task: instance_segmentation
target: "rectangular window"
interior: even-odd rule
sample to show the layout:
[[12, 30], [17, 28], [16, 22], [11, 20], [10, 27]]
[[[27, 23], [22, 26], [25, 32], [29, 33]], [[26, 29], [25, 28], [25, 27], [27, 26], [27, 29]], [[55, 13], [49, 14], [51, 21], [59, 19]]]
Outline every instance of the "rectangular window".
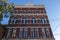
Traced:
[[33, 39], [34, 37], [34, 29], [31, 29], [30, 34], [30, 38]]
[[50, 37], [50, 32], [48, 28], [46, 28], [46, 31], [47, 37]]
[[21, 33], [23, 33], [23, 29], [21, 27], [19, 33], [19, 38], [21, 39], [23, 34]]
[[10, 28], [8, 31], [7, 38], [10, 38], [12, 31]]
[[12, 38], [15, 38], [16, 34], [16, 29], [13, 29], [12, 36]]
[[39, 34], [38, 29], [35, 29], [35, 37], [38, 38], [39, 38]]
[[43, 27], [42, 30], [42, 38], [46, 38], [45, 31]]
[[27, 28], [25, 28], [24, 31], [24, 39], [28, 38], [27, 37]]

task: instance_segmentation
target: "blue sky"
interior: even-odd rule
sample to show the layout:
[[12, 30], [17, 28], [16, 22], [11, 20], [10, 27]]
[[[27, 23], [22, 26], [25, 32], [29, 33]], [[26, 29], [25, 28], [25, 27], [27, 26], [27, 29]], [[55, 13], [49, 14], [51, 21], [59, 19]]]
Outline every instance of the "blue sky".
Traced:
[[[55, 38], [55, 40], [59, 40], [59, 37], [60, 37], [60, 31], [59, 30], [60, 30], [60, 26], [59, 26], [60, 25], [60, 0], [7, 0], [7, 3], [14, 3], [15, 5], [22, 5], [23, 4], [23, 5], [28, 3], [33, 3], [33, 4], [40, 5], [42, 4], [45, 5], [46, 11], [47, 11], [47, 16], [48, 16], [52, 30]], [[6, 20], [8, 20], [7, 18]], [[3, 20], [4, 21], [4, 20]], [[5, 22], [4, 23], [5, 23]]]

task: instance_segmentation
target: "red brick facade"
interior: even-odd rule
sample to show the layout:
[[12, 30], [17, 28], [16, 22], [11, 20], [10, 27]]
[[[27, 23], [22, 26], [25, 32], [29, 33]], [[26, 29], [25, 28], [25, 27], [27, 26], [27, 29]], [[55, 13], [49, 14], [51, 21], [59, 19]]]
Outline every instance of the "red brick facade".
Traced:
[[[27, 28], [27, 38], [26, 39], [36, 39], [37, 40], [37, 38], [36, 38], [36, 32], [35, 31], [36, 29], [38, 29], [38, 34], [37, 35], [38, 35], [38, 39], [41, 39], [41, 38], [44, 39], [42, 35], [44, 34], [45, 31], [45, 35], [46, 37], [45, 37], [45, 40], [46, 38], [53, 38], [54, 39], [53, 34], [52, 34], [51, 27], [50, 27], [49, 21], [47, 15], [46, 15], [46, 10], [45, 10], [45, 7], [39, 7], [39, 8], [36, 8], [35, 7], [34, 8], [32, 7], [32, 8], [23, 8], [23, 7], [20, 7], [20, 8], [16, 7], [14, 8], [14, 12], [12, 14], [10, 18], [8, 25], [7, 25], [7, 29], [4, 38], [7, 39], [8, 31], [10, 29], [13, 31], [10, 33], [10, 36], [9, 36], [10, 39], [20, 39], [19, 35], [20, 36], [20, 33], [19, 32], [20, 32], [20, 30], [22, 28], [23, 30], [22, 30], [22, 39], [24, 39], [24, 29]], [[27, 21], [27, 23], [23, 24], [21, 20], [22, 20], [22, 18], [26, 18]], [[15, 17], [17, 18], [17, 23], [12, 23], [12, 19]], [[33, 34], [34, 34], [34, 38], [31, 38], [31, 28], [33, 29], [34, 32]], [[36, 23], [31, 23], [32, 18], [35, 18], [36, 19]], [[41, 23], [40, 19], [41, 20], [41, 18], [44, 18], [45, 19], [45, 23]], [[48, 35], [46, 30], [49, 30], [49, 34]], [[13, 34], [13, 32], [15, 28], [15, 34]], [[16, 35], [13, 38], [12, 35]], [[44, 30], [44, 32], [41, 31]], [[17, 11], [15, 12], [15, 11]], [[21, 12], [21, 11], [23, 11]], [[29, 11], [29, 12], [28, 12]], [[38, 34], [39, 34], [39, 35]], [[49, 35], [49, 36], [48, 36]], [[52, 40], [52, 39], [51, 40]]]

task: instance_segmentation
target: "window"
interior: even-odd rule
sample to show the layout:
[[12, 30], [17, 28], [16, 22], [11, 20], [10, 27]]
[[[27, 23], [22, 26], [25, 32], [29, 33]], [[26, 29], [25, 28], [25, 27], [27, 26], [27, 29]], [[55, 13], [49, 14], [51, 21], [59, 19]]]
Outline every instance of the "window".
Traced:
[[20, 13], [22, 13], [22, 10], [20, 10]]
[[31, 13], [32, 13], [32, 10], [29, 10], [26, 12]]
[[14, 17], [12, 20], [13, 25], [14, 24], [19, 22], [18, 21], [17, 17]]
[[27, 37], [27, 28], [25, 28], [24, 31], [24, 39], [28, 38]]
[[36, 13], [36, 10], [33, 10], [33, 13]]
[[16, 29], [13, 29], [12, 37], [13, 39], [16, 35]]
[[35, 24], [36, 23], [36, 19], [34, 18], [32, 18], [31, 23]]
[[42, 38], [46, 38], [45, 31], [43, 27], [42, 30]]
[[7, 38], [10, 38], [12, 31], [10, 28], [8, 31]]
[[21, 39], [23, 35], [23, 30], [24, 29], [20, 28], [19, 37]]
[[41, 10], [41, 13], [43, 13], [43, 10]]
[[36, 10], [36, 13], [40, 13], [40, 10]]
[[40, 19], [40, 23], [44, 23], [42, 24], [46, 23], [46, 21], [43, 17]]
[[18, 13], [20, 13], [20, 10], [18, 10]]
[[24, 10], [22, 10], [22, 13], [24, 13]]
[[46, 28], [46, 31], [47, 37], [50, 37], [50, 32], [48, 28]]
[[28, 22], [27, 21], [26, 18], [24, 18], [20, 21], [24, 24]]
[[38, 29], [37, 27], [35, 30], [35, 37], [38, 38], [39, 38], [39, 34]]
[[32, 27], [30, 33], [30, 38], [33, 39], [34, 37], [34, 29]]
[[18, 12], [15, 10], [14, 13], [15, 14]]

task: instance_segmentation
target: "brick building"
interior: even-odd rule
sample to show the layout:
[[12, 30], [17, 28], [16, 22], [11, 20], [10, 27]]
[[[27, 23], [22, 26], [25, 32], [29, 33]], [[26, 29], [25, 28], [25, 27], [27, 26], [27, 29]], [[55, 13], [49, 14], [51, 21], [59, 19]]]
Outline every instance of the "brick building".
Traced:
[[6, 32], [5, 32], [3, 40], [54, 40], [54, 39], [50, 25], [48, 18], [46, 14], [45, 6], [43, 5], [16, 5], [12, 14], [10, 18], [9, 22], [7, 26]]

